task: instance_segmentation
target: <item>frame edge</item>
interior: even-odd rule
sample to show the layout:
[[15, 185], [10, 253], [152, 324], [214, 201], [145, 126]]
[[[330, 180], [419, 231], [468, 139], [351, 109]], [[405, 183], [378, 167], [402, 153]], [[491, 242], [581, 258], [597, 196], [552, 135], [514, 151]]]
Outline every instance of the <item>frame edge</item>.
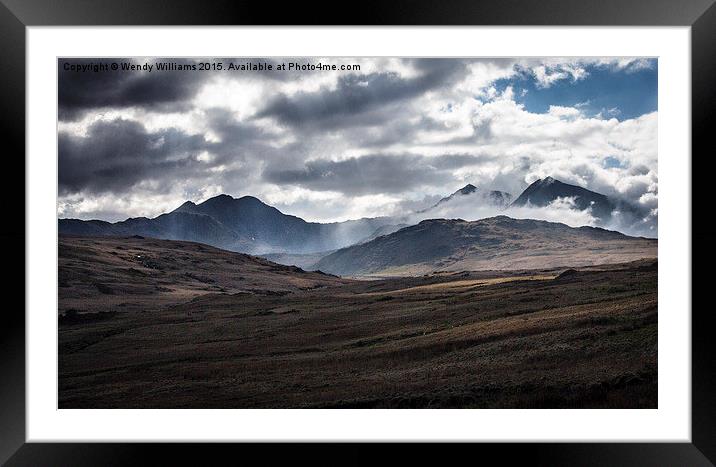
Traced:
[[[24, 301], [25, 267], [25, 164], [25, 52], [26, 48], [25, 25], [4, 5], [0, 4], [0, 43], [4, 44], [2, 66], [3, 84], [0, 88], [0, 98], [4, 112], [0, 112], [0, 127], [10, 149], [6, 149], [6, 170], [12, 183], [1, 183], [0, 199], [7, 200], [5, 216], [15, 221], [5, 224], [0, 239], [3, 245], [9, 246], [6, 251], [8, 263], [14, 263], [20, 267], [6, 273], [3, 290], [17, 294], [23, 289], [21, 303], [13, 302], [13, 306], [5, 310], [0, 328], [0, 355], [2, 355], [3, 377], [0, 384], [0, 465], [9, 458], [25, 441], [26, 430], [25, 393], [25, 305]], [[23, 194], [23, 203], [16, 202], [19, 192]]]

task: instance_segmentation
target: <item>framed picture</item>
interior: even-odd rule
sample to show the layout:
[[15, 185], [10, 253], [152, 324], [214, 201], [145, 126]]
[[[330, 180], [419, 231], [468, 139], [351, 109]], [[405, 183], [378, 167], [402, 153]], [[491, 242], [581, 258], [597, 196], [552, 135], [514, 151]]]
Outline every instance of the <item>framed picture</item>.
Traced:
[[[1, 0], [3, 135], [11, 141], [6, 191], [8, 292], [23, 293], [24, 314], [10, 306], [4, 315], [0, 459], [10, 465], [132, 463], [151, 454], [186, 463], [198, 463], [209, 454], [265, 449], [234, 442], [463, 442], [466, 455], [492, 454], [542, 465], [714, 465], [716, 430], [710, 308], [694, 302], [695, 284], [709, 280], [713, 233], [704, 218], [707, 211], [715, 70], [716, 8], [711, 0], [668, 2], [422, 2], [365, 3], [349, 14], [233, 2], [93, 3]], [[362, 445], [344, 447], [360, 457]]]

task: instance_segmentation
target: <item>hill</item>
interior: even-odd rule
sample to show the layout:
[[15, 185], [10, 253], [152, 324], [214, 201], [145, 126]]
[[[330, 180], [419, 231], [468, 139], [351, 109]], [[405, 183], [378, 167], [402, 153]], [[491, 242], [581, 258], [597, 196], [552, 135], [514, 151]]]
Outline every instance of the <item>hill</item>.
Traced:
[[625, 236], [621, 233], [593, 227], [572, 228], [564, 224], [525, 219], [513, 219], [506, 216], [499, 216], [471, 222], [460, 220], [427, 220], [385, 236], [379, 237], [369, 242], [341, 249], [316, 262], [315, 268], [339, 275], [413, 275], [430, 273], [436, 271], [531, 269], [563, 266], [570, 267], [631, 261], [643, 258], [655, 258], [657, 254], [657, 240]]
[[305, 271], [300, 268], [276, 264], [262, 258], [231, 252], [192, 242], [151, 239], [138, 237], [121, 238], [107, 237], [76, 237], [60, 236], [58, 274], [60, 313], [72, 309], [79, 312], [147, 310], [176, 303], [181, 303], [206, 293], [247, 294], [283, 293], [346, 283], [346, 281], [326, 274]]

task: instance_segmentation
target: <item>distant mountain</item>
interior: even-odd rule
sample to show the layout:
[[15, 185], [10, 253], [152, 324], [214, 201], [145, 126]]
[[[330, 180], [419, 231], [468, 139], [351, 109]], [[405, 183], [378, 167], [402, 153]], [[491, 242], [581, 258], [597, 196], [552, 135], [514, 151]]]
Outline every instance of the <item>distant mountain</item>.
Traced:
[[252, 240], [230, 229], [212, 217], [198, 213], [173, 211], [151, 219], [145, 217], [131, 218], [124, 221], [113, 223], [96, 220], [85, 221], [76, 219], [59, 219], [58, 224], [60, 234], [65, 234], [87, 236], [128, 236], [135, 235], [172, 240], [182, 240], [199, 242], [234, 251], [252, 251], [253, 244]]
[[453, 198], [457, 196], [461, 196], [473, 194], [477, 191], [477, 187], [471, 184], [468, 184], [447, 197], [441, 199], [437, 204], [439, 204], [448, 201]]
[[332, 250], [356, 243], [370, 235], [380, 227], [393, 222], [388, 218], [367, 218], [337, 223], [324, 224], [306, 221], [296, 216], [287, 215], [251, 196], [236, 198], [226, 195], [220, 195], [198, 204], [188, 201], [175, 210], [152, 219], [146, 218], [132, 218], [121, 222], [85, 221], [74, 219], [60, 219], [58, 223], [60, 234], [112, 236], [139, 235], [165, 239], [197, 241], [233, 251], [252, 253], [279, 252], [304, 253]]
[[537, 207], [545, 207], [559, 198], [573, 198], [575, 207], [580, 210], [584, 210], [590, 208], [593, 215], [598, 218], [603, 219], [609, 218], [618, 204], [604, 195], [578, 186], [565, 183], [550, 177], [544, 179], [540, 179], [534, 182], [528, 187], [522, 193], [512, 204], [512, 206], [522, 206], [529, 205]]
[[422, 213], [428, 213], [432, 211], [437, 210], [442, 207], [449, 207], [458, 203], [470, 202], [474, 203], [475, 207], [493, 206], [500, 207], [507, 207], [512, 199], [512, 195], [506, 192], [494, 190], [482, 190], [471, 184], [469, 184], [449, 195], [441, 199], [435, 205], [423, 210], [417, 212]]
[[412, 275], [443, 271], [503, 269], [530, 269], [562, 266], [569, 267], [629, 261], [657, 257], [657, 240], [631, 237], [616, 232], [592, 227], [573, 228], [563, 224], [543, 221], [513, 219], [506, 216], [498, 216], [471, 222], [460, 220], [427, 220], [385, 236], [379, 237], [369, 242], [341, 249], [321, 259], [313, 266], [321, 271], [343, 275]]
[[[310, 266], [310, 261], [317, 261], [323, 253], [362, 243], [368, 243], [404, 230], [419, 220], [465, 217], [475, 219], [514, 206], [545, 207], [559, 198], [572, 198], [576, 209], [590, 209], [598, 225], [607, 225], [615, 207], [623, 217], [637, 222], [645, 216], [638, 208], [581, 187], [565, 183], [550, 177], [533, 182], [511, 205], [512, 196], [508, 193], [494, 190], [483, 190], [470, 183], [425, 210], [391, 217], [366, 218], [326, 224], [306, 221], [296, 216], [288, 215], [252, 196], [236, 198], [223, 194], [197, 204], [187, 201], [173, 211], [153, 218], [139, 217], [113, 223], [98, 220], [58, 219], [59, 234], [90, 236], [128, 236], [137, 235], [162, 239], [194, 241], [233, 251], [255, 254], [281, 253], [286, 255], [273, 257], [277, 262], [299, 262], [304, 266]], [[307, 255], [300, 258], [293, 255]]]

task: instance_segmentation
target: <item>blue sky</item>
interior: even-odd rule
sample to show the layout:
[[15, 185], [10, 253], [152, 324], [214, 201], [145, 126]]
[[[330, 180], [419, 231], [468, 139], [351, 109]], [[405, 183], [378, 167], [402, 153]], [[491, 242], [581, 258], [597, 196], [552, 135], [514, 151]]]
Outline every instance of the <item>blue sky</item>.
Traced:
[[586, 116], [595, 116], [601, 113], [604, 118], [614, 117], [621, 121], [637, 117], [658, 110], [658, 59], [645, 59], [646, 64], [643, 68], [628, 67], [620, 69], [616, 67], [588, 64], [582, 65], [587, 77], [574, 80], [570, 78], [557, 80], [548, 87], [541, 86], [538, 80], [533, 73], [524, 73], [505, 79], [498, 80], [495, 85], [496, 89], [501, 92], [508, 86], [512, 86], [516, 101], [524, 105], [527, 111], [535, 113], [546, 113], [551, 105], [580, 108]]

